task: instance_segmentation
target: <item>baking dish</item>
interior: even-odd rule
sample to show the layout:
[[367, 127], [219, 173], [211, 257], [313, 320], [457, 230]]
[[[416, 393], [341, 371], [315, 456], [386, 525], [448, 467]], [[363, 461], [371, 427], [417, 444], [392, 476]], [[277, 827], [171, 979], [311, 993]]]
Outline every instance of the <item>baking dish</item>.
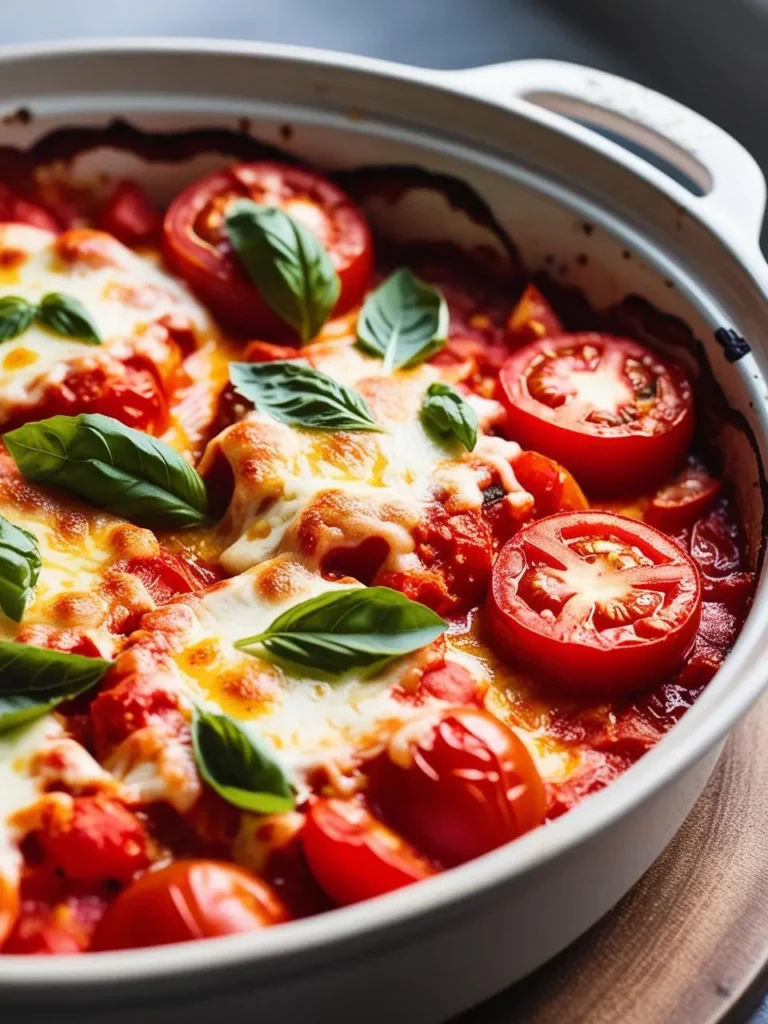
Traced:
[[[535, 61], [445, 74], [308, 51], [233, 43], [129, 42], [9, 49], [0, 54], [0, 85], [7, 143], [24, 146], [62, 125], [103, 126], [117, 115], [144, 130], [225, 127], [275, 143], [324, 167], [341, 168], [374, 163], [413, 164], [466, 181], [481, 195], [533, 268], [557, 258], [558, 271], [600, 305], [635, 292], [689, 324], [742, 427], [725, 435], [732, 481], [740, 492], [756, 563], [762, 543], [762, 465], [766, 459], [765, 333], [761, 324], [768, 276], [756, 242], [766, 190], [757, 165], [733, 139], [682, 107], [614, 77], [562, 64]], [[647, 868], [679, 826], [708, 777], [729, 728], [760, 693], [765, 679], [759, 662], [766, 642], [764, 583], [733, 654], [696, 705], [666, 739], [617, 782], [557, 822], [458, 870], [386, 898], [258, 935], [140, 952], [69, 959], [0, 962], [0, 990], [10, 1013], [81, 1020], [167, 1019], [172, 1007], [188, 1021], [209, 1021], [214, 1013], [257, 1009], [279, 1020], [353, 1019], [364, 1005], [368, 1019], [440, 1020], [478, 1002], [546, 960], [603, 914]], [[421, 236], [447, 231], [466, 243], [489, 242], [483, 228], [426, 190], [402, 209], [379, 211], [390, 229]], [[557, 111], [619, 128], [684, 171], [705, 194], [698, 198], [635, 156], [560, 116]], [[139, 178], [160, 197], [202, 172], [208, 156], [175, 163], [119, 156], [122, 171]], [[81, 158], [71, 173], [92, 177], [118, 160], [113, 149], [99, 149]]]

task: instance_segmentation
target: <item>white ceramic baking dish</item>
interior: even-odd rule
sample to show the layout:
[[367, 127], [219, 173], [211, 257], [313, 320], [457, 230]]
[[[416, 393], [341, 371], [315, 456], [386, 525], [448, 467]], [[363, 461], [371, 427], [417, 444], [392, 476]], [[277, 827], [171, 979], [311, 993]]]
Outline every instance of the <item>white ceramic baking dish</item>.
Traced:
[[[730, 475], [741, 495], [756, 565], [762, 544], [763, 466], [768, 462], [767, 269], [757, 243], [766, 187], [753, 158], [727, 134], [677, 103], [613, 76], [561, 63], [531, 61], [453, 72], [436, 72], [309, 50], [241, 43], [159, 40], [55, 45], [0, 50], [0, 142], [25, 146], [61, 125], [104, 125], [116, 115], [150, 131], [219, 126], [253, 134], [327, 168], [374, 163], [413, 164], [465, 180], [485, 199], [533, 269], [552, 261], [599, 306], [634, 292], [689, 323], [742, 427], [722, 431]], [[229, 1020], [413, 1022], [439, 1021], [484, 999], [545, 961], [605, 913], [647, 869], [680, 826], [712, 770], [728, 731], [759, 695], [768, 676], [768, 585], [764, 579], [741, 637], [717, 677], [669, 736], [615, 783], [551, 824], [463, 867], [381, 899], [257, 934], [172, 947], [70, 958], [0, 958], [0, 1016], [4, 1020], [203, 1022]], [[484, 229], [427, 191], [377, 214], [385, 231], [486, 241]], [[168, 196], [222, 156], [201, 156], [188, 163], [157, 163], [101, 148], [75, 162], [70, 173], [87, 178], [117, 166]], [[704, 197], [696, 196], [638, 157], [564, 117], [563, 113], [617, 130], [661, 155], [696, 182]], [[713, 335], [721, 327], [747, 338], [752, 350], [737, 360]]]

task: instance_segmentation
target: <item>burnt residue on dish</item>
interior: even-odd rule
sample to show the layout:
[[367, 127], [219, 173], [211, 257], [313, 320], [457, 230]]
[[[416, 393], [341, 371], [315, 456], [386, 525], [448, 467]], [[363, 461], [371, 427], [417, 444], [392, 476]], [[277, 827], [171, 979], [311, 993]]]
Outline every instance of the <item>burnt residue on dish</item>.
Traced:
[[737, 332], [731, 328], [720, 328], [714, 331], [714, 337], [724, 350], [725, 356], [728, 361], [733, 363], [747, 355], [751, 350], [747, 341]]

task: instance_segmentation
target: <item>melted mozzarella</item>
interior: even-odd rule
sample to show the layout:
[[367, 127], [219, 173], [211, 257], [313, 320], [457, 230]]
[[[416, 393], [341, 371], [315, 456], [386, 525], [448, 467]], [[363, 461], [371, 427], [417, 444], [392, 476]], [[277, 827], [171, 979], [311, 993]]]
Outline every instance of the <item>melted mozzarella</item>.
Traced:
[[135, 254], [110, 237], [99, 233], [90, 233], [104, 249], [105, 259], [61, 255], [61, 239], [78, 232], [57, 236], [41, 229], [21, 224], [0, 224], [0, 256], [4, 257], [0, 274], [0, 296], [19, 296], [35, 304], [48, 292], [62, 292], [81, 301], [98, 328], [103, 344], [93, 345], [54, 334], [35, 322], [20, 336], [3, 344], [0, 354], [0, 421], [7, 418], [10, 412], [36, 403], [47, 385], [62, 380], [72, 363], [95, 364], [103, 354], [141, 337], [152, 323], [165, 315], [180, 313], [200, 331], [209, 329], [209, 318], [182, 286], [146, 257]]
[[[386, 568], [397, 571], [413, 568], [413, 529], [421, 519], [426, 502], [438, 499], [453, 513], [481, 507], [483, 497], [480, 481], [487, 470], [499, 476], [512, 501], [531, 504], [531, 497], [518, 485], [510, 464], [521, 451], [516, 443], [481, 433], [475, 450], [469, 453], [456, 441], [442, 440], [425, 428], [420, 412], [429, 385], [440, 378], [439, 369], [429, 364], [384, 374], [384, 363], [357, 350], [346, 339], [313, 346], [312, 363], [316, 368], [358, 391], [367, 401], [382, 432], [330, 432], [306, 430], [280, 423], [264, 412], [252, 412], [212, 442], [200, 467], [203, 473], [222, 455], [232, 466], [235, 482], [234, 496], [223, 527], [230, 541], [219, 559], [229, 573], [240, 573], [283, 550], [306, 550], [299, 539], [304, 523], [320, 524], [327, 536], [317, 538], [312, 555], [316, 565], [333, 544], [350, 546], [369, 536], [382, 536], [391, 549]], [[470, 397], [483, 428], [500, 417], [499, 403]]]

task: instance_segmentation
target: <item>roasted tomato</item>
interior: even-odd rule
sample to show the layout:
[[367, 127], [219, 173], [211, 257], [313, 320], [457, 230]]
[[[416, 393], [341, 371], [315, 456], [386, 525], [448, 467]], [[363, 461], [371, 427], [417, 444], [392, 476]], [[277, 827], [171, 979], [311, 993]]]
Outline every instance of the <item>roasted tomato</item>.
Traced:
[[654, 685], [679, 665], [692, 646], [700, 618], [701, 586], [697, 567], [679, 546], [649, 525], [601, 510], [558, 514], [525, 526], [504, 546], [495, 565], [487, 606], [491, 636], [501, 651], [514, 661], [535, 668], [537, 674], [588, 697], [603, 691], [619, 692]]
[[60, 232], [60, 226], [52, 216], [42, 207], [21, 197], [6, 185], [0, 183], [0, 222], [11, 222], [27, 224], [39, 228], [56, 233]]
[[647, 521], [665, 532], [676, 533], [691, 525], [707, 513], [713, 506], [720, 492], [721, 486], [720, 481], [712, 477], [703, 466], [694, 459], [690, 459], [686, 468], [671, 481], [660, 488], [653, 497], [646, 513]]
[[149, 557], [137, 557], [116, 563], [113, 568], [133, 575], [140, 579], [158, 606], [165, 604], [178, 594], [191, 592], [205, 588], [221, 578], [218, 571], [191, 559], [186, 558], [168, 551], [161, 551], [160, 555]]
[[354, 800], [318, 799], [311, 806], [302, 835], [305, 856], [315, 879], [328, 896], [337, 904], [348, 905], [384, 894], [432, 875], [435, 871], [427, 859], [373, 816], [362, 804]]
[[102, 212], [98, 220], [97, 227], [109, 233], [125, 244], [131, 247], [154, 244], [159, 240], [162, 222], [160, 216], [150, 203], [143, 190], [134, 181], [124, 180], [118, 183]]
[[268, 306], [239, 263], [226, 235], [224, 220], [228, 206], [235, 198], [244, 197], [264, 205], [278, 206], [298, 219], [317, 236], [328, 252], [341, 282], [341, 292], [334, 313], [342, 313], [360, 301], [369, 282], [373, 265], [372, 240], [363, 215], [349, 197], [330, 181], [316, 172], [288, 164], [272, 162], [255, 162], [221, 169], [189, 186], [171, 204], [163, 221], [164, 250], [169, 261], [225, 325], [236, 332], [289, 341], [294, 333]]
[[20, 907], [20, 899], [17, 887], [7, 878], [0, 876], [0, 949], [12, 930], [19, 915]]
[[512, 341], [521, 343], [561, 334], [563, 330], [562, 325], [550, 305], [534, 285], [527, 285], [518, 303], [509, 318], [507, 324], [507, 332]]
[[101, 796], [84, 796], [75, 798], [70, 806], [52, 805], [46, 808], [42, 826], [37, 835], [48, 861], [67, 878], [81, 882], [114, 881], [125, 883], [149, 864], [149, 841], [142, 824], [130, 811], [117, 801]]
[[679, 467], [691, 440], [694, 424], [692, 388], [683, 370], [635, 341], [596, 333], [583, 333], [543, 339], [525, 346], [507, 360], [499, 377], [499, 397], [506, 407], [508, 435], [524, 447], [541, 451], [569, 469], [587, 490], [606, 494], [639, 492], [667, 478]]
[[244, 870], [228, 864], [203, 860], [179, 860], [157, 871], [148, 872], [122, 892], [109, 907], [94, 936], [93, 949], [112, 950], [160, 945], [251, 931], [282, 922], [286, 919], [286, 910], [268, 884]]
[[[128, 426], [158, 435], [167, 427], [168, 413], [165, 395], [155, 375], [148, 370], [129, 367], [115, 361], [113, 365], [71, 369], [61, 381], [48, 386], [37, 406], [26, 412], [22, 422], [41, 419], [56, 415], [76, 415], [82, 413], [100, 413], [117, 419]], [[14, 419], [11, 425], [18, 425]]]
[[382, 818], [426, 855], [444, 867], [460, 864], [487, 852], [519, 836], [543, 822], [546, 800], [543, 784], [529, 752], [518, 736], [498, 719], [474, 706], [425, 714], [420, 730], [411, 722], [394, 735], [387, 750], [372, 762], [370, 769], [370, 797]]
[[27, 955], [54, 955], [83, 953], [88, 949], [94, 929], [103, 915], [107, 902], [103, 893], [79, 891], [61, 897], [52, 903], [41, 900], [24, 899], [18, 921], [2, 949], [4, 954]]
[[514, 462], [512, 467], [519, 482], [534, 498], [536, 518], [541, 518], [562, 511], [575, 511], [588, 508], [588, 502], [583, 492], [574, 478], [565, 468], [549, 458], [534, 451], [524, 451]]

